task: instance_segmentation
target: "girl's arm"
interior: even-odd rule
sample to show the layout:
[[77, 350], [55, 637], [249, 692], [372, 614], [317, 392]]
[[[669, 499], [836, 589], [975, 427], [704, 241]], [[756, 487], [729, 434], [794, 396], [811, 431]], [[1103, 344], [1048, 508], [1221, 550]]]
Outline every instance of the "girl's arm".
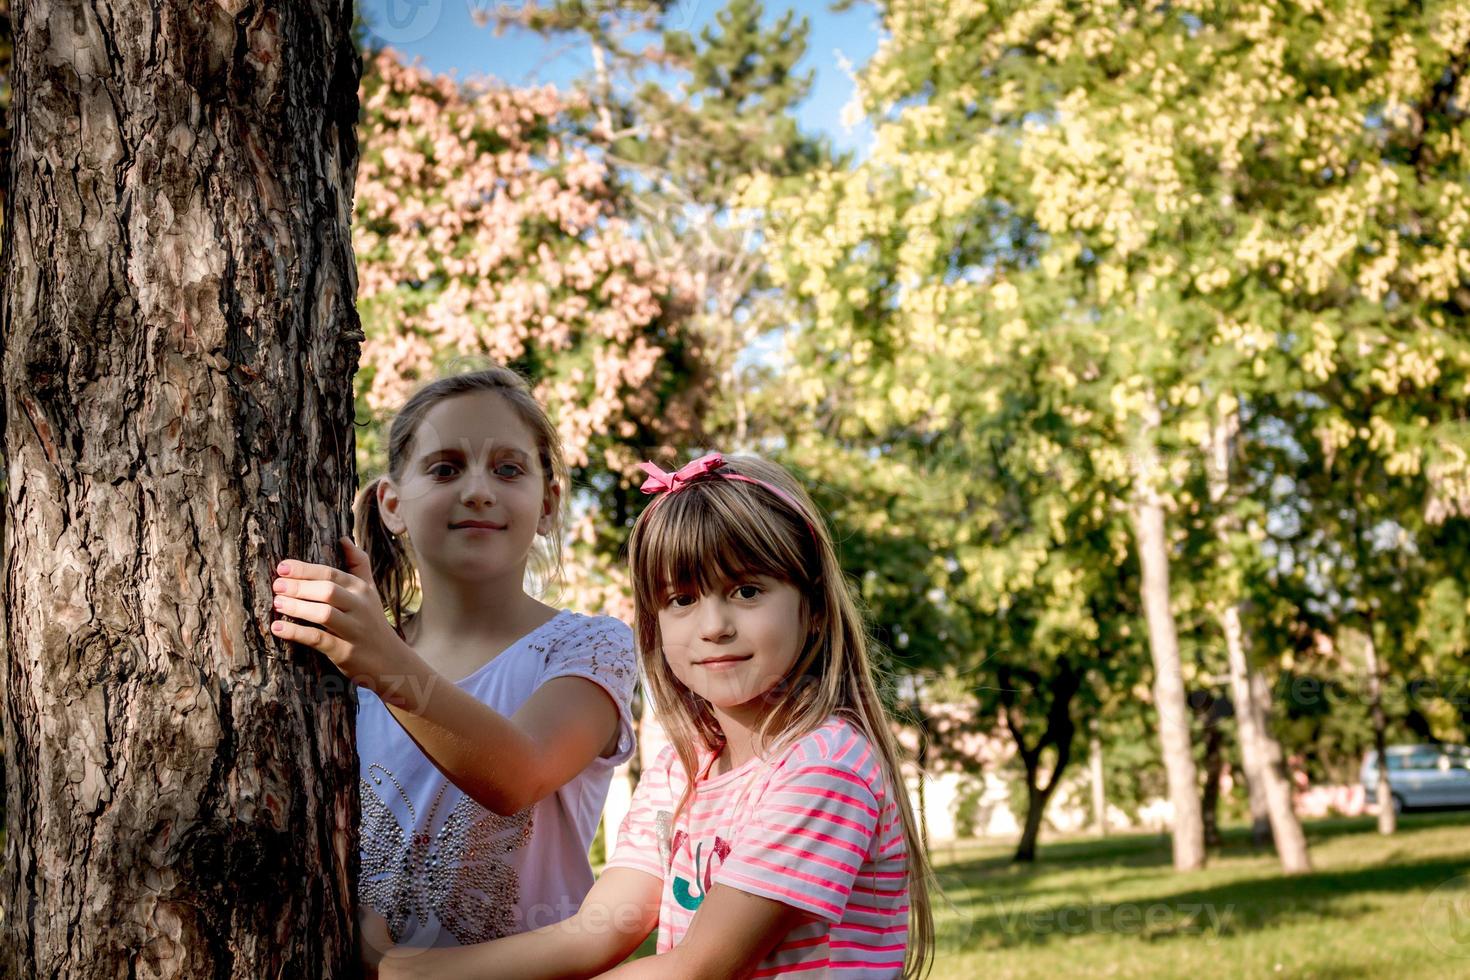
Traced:
[[560, 923], [479, 945], [456, 948], [420, 950], [396, 947], [387, 951], [377, 963], [379, 980], [547, 980], [592, 977], [614, 966], [630, 955], [657, 925], [662, 879], [626, 868], [610, 868], [596, 881], [576, 914]]
[[276, 637], [309, 646], [328, 656], [349, 679], [375, 692], [414, 741], [447, 778], [488, 810], [504, 815], [516, 813], [560, 788], [604, 752], [618, 731], [618, 710], [611, 697], [597, 683], [578, 677], [557, 677], [543, 684], [511, 718], [495, 711], [435, 671], [388, 624], [375, 589], [366, 554], [344, 537], [348, 571], [297, 561], [282, 562], [274, 585], [276, 610], [306, 623], [272, 622]]
[[608, 694], [594, 682], [578, 677], [556, 677], [541, 685], [511, 718], [498, 713], [424, 665], [425, 695], [402, 705], [388, 704], [389, 710], [424, 753], [447, 778], [488, 810], [503, 815], [515, 814], [561, 788], [603, 753], [619, 727], [617, 710]]
[[732, 980], [751, 976], [764, 958], [791, 932], [813, 918], [808, 912], [722, 884], [716, 884], [708, 893], [679, 945], [663, 954], [626, 963], [603, 976], [611, 980], [671, 980], [675, 978], [700, 978], [704, 980]]

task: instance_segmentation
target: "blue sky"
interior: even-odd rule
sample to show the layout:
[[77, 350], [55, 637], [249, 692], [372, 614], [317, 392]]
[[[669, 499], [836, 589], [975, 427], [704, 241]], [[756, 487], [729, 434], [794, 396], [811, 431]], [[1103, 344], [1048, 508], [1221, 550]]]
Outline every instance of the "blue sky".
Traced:
[[[514, 5], [518, 0], [361, 0], [360, 8], [377, 38], [412, 59], [419, 58], [429, 69], [465, 78], [486, 73], [512, 84], [566, 83], [591, 71], [591, 57], [585, 46], [546, 42], [524, 31], [509, 31], [497, 37], [492, 29], [474, 24], [473, 12]], [[860, 3], [840, 14], [829, 11], [825, 0], [804, 3], [765, 0], [768, 19], [792, 8], [811, 20], [808, 50], [800, 68], [816, 70], [812, 92], [797, 114], [804, 129], [827, 133], [838, 147], [861, 151], [870, 139], [866, 123], [854, 130], [844, 130], [839, 117], [852, 94], [849, 70], [864, 65], [876, 48], [880, 25], [873, 7]], [[714, 20], [722, 0], [677, 0], [671, 13], [670, 26], [694, 33]]]

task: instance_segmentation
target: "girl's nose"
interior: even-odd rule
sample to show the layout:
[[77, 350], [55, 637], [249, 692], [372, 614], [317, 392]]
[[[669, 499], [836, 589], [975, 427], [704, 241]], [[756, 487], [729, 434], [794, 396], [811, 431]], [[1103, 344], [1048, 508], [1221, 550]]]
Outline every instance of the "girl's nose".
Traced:
[[714, 597], [705, 597], [701, 602], [700, 619], [699, 623], [701, 638], [707, 642], [717, 642], [730, 638], [735, 632], [733, 619], [729, 614], [729, 604]]
[[496, 500], [493, 481], [487, 473], [473, 469], [467, 475], [462, 486], [461, 497], [462, 502], [468, 505], [492, 506]]

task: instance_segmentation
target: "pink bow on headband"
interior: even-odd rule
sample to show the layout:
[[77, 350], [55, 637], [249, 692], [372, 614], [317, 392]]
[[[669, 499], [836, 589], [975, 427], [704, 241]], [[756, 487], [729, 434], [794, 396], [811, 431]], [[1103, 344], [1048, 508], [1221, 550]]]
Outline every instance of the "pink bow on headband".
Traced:
[[[711, 452], [670, 473], [650, 462], [639, 463], [639, 468], [649, 475], [640, 488], [643, 493], [651, 495], [679, 492], [699, 477], [712, 473], [724, 479], [749, 483], [766, 489], [784, 502], [804, 520], [815, 539], [821, 539], [815, 527], [806, 516], [806, 512], [789, 494], [766, 481], [731, 472], [717, 472], [727, 463], [719, 452]], [[651, 509], [659, 503], [660, 498], [649, 505]]]
[[653, 494], [678, 491], [698, 477], [716, 470], [726, 465], [721, 453], [716, 452], [707, 454], [685, 465], [673, 473], [668, 473], [652, 462], [639, 463], [639, 468], [649, 475], [640, 488], [644, 494]]

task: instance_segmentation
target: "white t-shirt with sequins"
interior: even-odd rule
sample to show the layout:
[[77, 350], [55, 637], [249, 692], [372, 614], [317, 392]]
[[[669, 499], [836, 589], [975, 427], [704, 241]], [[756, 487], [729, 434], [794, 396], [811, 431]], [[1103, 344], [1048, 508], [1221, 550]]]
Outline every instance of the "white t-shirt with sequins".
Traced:
[[611, 757], [599, 758], [560, 789], [520, 813], [506, 817], [489, 812], [447, 780], [372, 693], [361, 689], [357, 718], [357, 746], [360, 758], [361, 834], [360, 902], [385, 917], [394, 943], [421, 947], [467, 945], [541, 927], [575, 913], [594, 881], [587, 856], [605, 802], [613, 769], [630, 756], [634, 745], [630, 706], [636, 675], [631, 630], [615, 618], [586, 616], [563, 610], [520, 639], [457, 685], [500, 713], [511, 716], [549, 679], [566, 676], [584, 677], [604, 688], [616, 703], [620, 719], [617, 750]]

